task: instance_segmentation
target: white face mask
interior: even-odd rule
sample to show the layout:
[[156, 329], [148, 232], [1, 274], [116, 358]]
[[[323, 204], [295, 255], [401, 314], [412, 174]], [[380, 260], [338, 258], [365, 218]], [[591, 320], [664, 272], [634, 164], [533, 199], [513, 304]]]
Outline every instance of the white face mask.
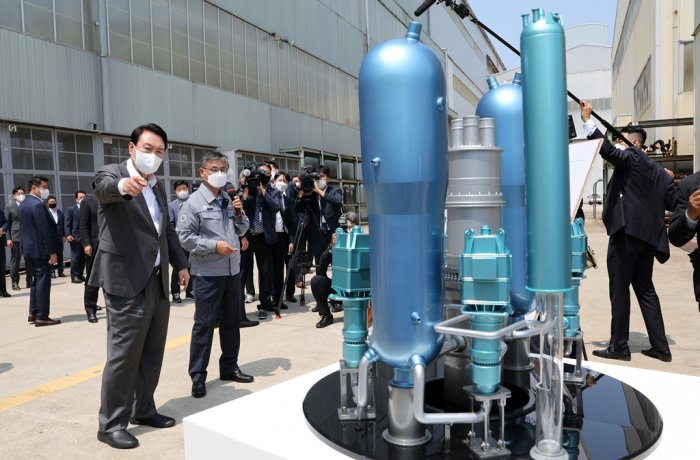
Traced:
[[288, 188], [288, 184], [284, 182], [280, 181], [275, 183], [275, 187], [282, 193]]
[[226, 184], [227, 180], [227, 174], [219, 170], [216, 174], [210, 174], [206, 180], [212, 187], [217, 188], [221, 188]]
[[186, 190], [178, 192], [177, 191], [177, 196], [180, 200], [184, 200], [185, 199], [189, 196], [189, 192]]
[[615, 144], [614, 146], [617, 148], [621, 150], [625, 150], [627, 146], [619, 143]]
[[80, 206], [83, 200], [84, 199], [81, 199], [77, 201], [77, 204]]
[[317, 184], [319, 188], [319, 189], [323, 190], [325, 189], [327, 185], [327, 181], [325, 180], [320, 180], [316, 182], [318, 183]]
[[157, 154], [153, 153], [146, 153], [136, 150], [136, 155], [134, 163], [137, 170], [144, 174], [152, 174], [156, 172], [160, 166], [162, 160]]
[[18, 194], [15, 198], [18, 203], [24, 202], [25, 196], [24, 194]]
[[40, 191], [41, 199], [43, 200], [47, 200], [50, 194], [50, 193], [49, 189], [41, 189]]

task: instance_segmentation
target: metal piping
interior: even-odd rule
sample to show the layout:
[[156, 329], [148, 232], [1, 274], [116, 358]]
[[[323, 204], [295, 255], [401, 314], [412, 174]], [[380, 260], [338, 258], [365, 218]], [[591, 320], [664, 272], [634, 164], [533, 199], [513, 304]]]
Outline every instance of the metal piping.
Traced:
[[111, 94], [108, 63], [109, 55], [108, 45], [107, 12], [107, 8], [106, 1], [100, 0], [98, 3], [98, 28], [99, 40], [100, 62], [101, 92], [102, 98], [102, 132], [111, 132]]
[[449, 336], [445, 336], [445, 340], [443, 344], [443, 347], [439, 353], [438, 357], [442, 357], [446, 354], [453, 352], [459, 352], [464, 351], [467, 347], [467, 342], [465, 338], [461, 336], [451, 336], [447, 335]]
[[[353, 393], [357, 394], [357, 403], [358, 409], [363, 409], [367, 406], [369, 395], [368, 388], [369, 366], [380, 358], [378, 356], [371, 347], [365, 353], [359, 362], [358, 371], [357, 392], [353, 388]], [[358, 416], [361, 414], [362, 410], [358, 410]]]
[[[466, 313], [435, 325], [434, 329], [436, 332], [452, 336], [457, 336], [487, 339], [494, 339], [507, 336], [507, 338], [518, 339], [530, 337], [538, 335], [543, 331], [547, 331], [553, 326], [553, 318], [545, 317], [545, 321], [527, 320], [522, 320], [500, 329], [496, 331], [489, 332], [477, 331], [470, 329], [461, 329], [450, 327], [452, 325], [465, 319], [470, 314]], [[518, 330], [529, 326], [532, 329], [522, 330]]]
[[476, 412], [462, 413], [432, 413], [428, 414], [424, 412], [425, 372], [425, 363], [418, 357], [413, 357], [419, 362], [415, 364], [413, 368], [414, 386], [413, 392], [414, 398], [414, 416], [420, 423], [427, 424], [467, 424], [478, 423], [484, 420], [483, 408]]

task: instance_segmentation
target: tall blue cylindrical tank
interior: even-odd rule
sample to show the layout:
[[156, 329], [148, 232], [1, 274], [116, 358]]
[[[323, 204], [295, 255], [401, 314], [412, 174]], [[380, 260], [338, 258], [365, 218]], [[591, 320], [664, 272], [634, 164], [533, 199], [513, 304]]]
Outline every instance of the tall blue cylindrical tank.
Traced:
[[489, 77], [487, 81], [490, 89], [481, 99], [476, 109], [476, 116], [495, 119], [496, 133], [496, 144], [503, 149], [501, 160], [501, 189], [506, 204], [501, 209], [501, 227], [505, 230], [506, 244], [512, 256], [512, 270], [510, 300], [513, 310], [512, 316], [516, 319], [525, 315], [535, 309], [535, 297], [533, 292], [527, 290], [527, 220], [525, 203], [525, 164], [522, 89], [521, 74], [516, 72], [512, 84], [500, 86], [494, 77]]
[[435, 360], [442, 344], [432, 327], [444, 319], [444, 282], [443, 273], [444, 217], [448, 176], [446, 87], [443, 67], [435, 52], [419, 42], [421, 23], [411, 22], [405, 39], [392, 40], [376, 46], [364, 57], [359, 76], [359, 95], [363, 178], [369, 216], [370, 234], [370, 267], [374, 324], [370, 344], [382, 360], [395, 368], [409, 368], [408, 361], [412, 355], [422, 355], [427, 362]]
[[528, 13], [522, 16], [524, 29], [521, 34], [521, 54], [526, 164], [528, 275], [528, 288], [537, 292], [562, 292], [571, 289], [571, 256], [569, 160], [568, 149], [568, 126], [565, 42], [565, 35], [560, 16], [556, 13], [545, 14], [543, 8], [533, 9], [533, 19], [531, 23]]

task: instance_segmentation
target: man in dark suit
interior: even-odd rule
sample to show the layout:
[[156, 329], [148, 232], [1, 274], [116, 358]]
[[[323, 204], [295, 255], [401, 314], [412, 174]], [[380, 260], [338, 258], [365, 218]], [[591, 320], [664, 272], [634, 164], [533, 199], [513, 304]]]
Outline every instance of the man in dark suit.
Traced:
[[[19, 214], [19, 205], [25, 200], [25, 190], [20, 186], [16, 186], [12, 191], [13, 201], [7, 205], [5, 211], [9, 229], [9, 233], [6, 245], [10, 248], [11, 252], [10, 272], [13, 290], [20, 290], [19, 281], [19, 273], [21, 261], [21, 253], [20, 242], [21, 228]], [[30, 269], [25, 264], [26, 270], [26, 287], [30, 288], [31, 283], [33, 276]]]
[[49, 318], [51, 285], [50, 268], [56, 261], [59, 250], [59, 241], [56, 229], [56, 224], [50, 214], [48, 207], [43, 202], [49, 197], [48, 178], [33, 175], [29, 180], [28, 186], [30, 193], [19, 209], [22, 230], [20, 243], [25, 262], [32, 269], [34, 276], [30, 290], [29, 323], [35, 323], [36, 327], [60, 324], [61, 320], [53, 320]]
[[[9, 226], [4, 213], [0, 208], [0, 244], [4, 245], [0, 247], [0, 267], [5, 267], [6, 263], [6, 254], [3, 246], [7, 244], [7, 234]], [[6, 277], [3, 271], [3, 275], [0, 280], [0, 297], [12, 297], [7, 291], [6, 281]]]
[[[697, 172], [679, 181], [674, 213], [668, 229], [669, 240], [674, 246], [681, 247], [691, 241], [697, 234], [697, 225], [700, 218], [700, 172]], [[700, 259], [699, 255], [700, 251], [696, 248], [689, 256], [694, 269], [693, 274], [693, 281], [695, 298], [700, 308]]]
[[[63, 244], [65, 243], [66, 239], [64, 232], [64, 215], [62, 211], [57, 208], [57, 201], [55, 196], [49, 196], [47, 203], [52, 219], [56, 224], [56, 228], [59, 244], [59, 251], [57, 254], [57, 261], [58, 277], [65, 277], [64, 271], [63, 250]], [[55, 268], [52, 265], [51, 270], [51, 278], [56, 278]]]
[[[318, 265], [322, 254], [329, 247], [331, 236], [339, 226], [338, 220], [342, 213], [342, 189], [329, 185], [330, 173], [329, 167], [325, 165], [320, 165], [315, 169], [321, 178], [314, 183], [314, 195], [311, 200], [312, 206], [312, 215], [308, 217], [316, 222], [309, 221], [307, 225], [309, 234], [309, 250], [314, 257], [316, 265]], [[303, 190], [299, 192], [299, 197], [303, 196]]]
[[[288, 189], [288, 185], [291, 178], [286, 172], [278, 171], [277, 172], [274, 182], [275, 187], [279, 192], [280, 211], [275, 214], [275, 228], [277, 235], [277, 240], [272, 249], [273, 283], [273, 305], [277, 306], [284, 291], [286, 290], [287, 294], [287, 301], [290, 298], [289, 289], [285, 289], [285, 262], [292, 252], [296, 228], [294, 225], [295, 204], [285, 193]], [[287, 310], [288, 306], [282, 302], [281, 308]], [[293, 292], [294, 285], [292, 284], [291, 296], [293, 297]], [[294, 279], [293, 272], [289, 278]]]
[[80, 190], [75, 192], [75, 198], [76, 204], [68, 208], [65, 213], [65, 233], [67, 240], [70, 244], [71, 252], [71, 283], [81, 283], [87, 281], [83, 275], [85, 264], [85, 254], [81, 245], [80, 224], [80, 206], [82, 201], [86, 195], [84, 191]]
[[167, 143], [167, 136], [161, 127], [148, 123], [137, 128], [132, 132], [129, 146], [130, 158], [123, 163], [104, 166], [97, 171], [95, 195], [99, 201], [99, 242], [88, 284], [103, 288], [109, 326], [107, 332], [107, 362], [103, 373], [98, 439], [114, 448], [130, 448], [138, 446], [138, 440], [125, 430], [129, 423], [164, 428], [175, 426], [175, 419], [157, 413], [153, 396], [159, 379], [164, 354], [170, 307], [168, 299], [168, 262], [179, 272], [181, 286], [187, 286], [189, 279], [186, 261], [176, 234], [168, 217], [167, 202], [163, 184], [154, 175], [162, 161]]
[[[189, 194], [188, 182], [184, 180], [177, 180], [174, 185], [174, 190], [178, 198], [168, 204], [169, 218], [174, 229], [177, 227], [177, 219], [182, 205], [188, 200]], [[171, 277], [171, 292], [173, 302], [181, 303], [182, 301], [180, 295], [180, 286], [178, 283], [178, 274], [173, 270]], [[193, 289], [193, 282], [187, 285], [186, 293], [186, 298], [189, 299], [194, 300]], [[189, 259], [189, 252], [183, 249], [183, 252], [186, 259]]]
[[645, 355], [669, 363], [672, 359], [667, 340], [659, 300], [652, 281], [654, 257], [664, 264], [670, 256], [670, 252], [664, 218], [664, 210], [673, 210], [675, 195], [673, 180], [665, 170], [640, 150], [646, 139], [646, 134], [643, 129], [633, 126], [622, 129], [622, 133], [634, 146], [628, 147], [624, 144], [613, 145], [596, 127], [590, 118], [592, 108], [589, 103], [581, 101], [581, 116], [589, 139], [604, 139], [600, 152], [602, 157], [614, 165], [615, 169], [607, 189], [607, 198], [603, 211], [603, 220], [610, 237], [607, 258], [610, 297], [612, 309], [611, 338], [607, 349], [593, 351], [594, 356], [629, 361], [631, 357], [628, 345], [629, 334], [630, 296], [629, 286], [632, 284], [640, 306], [652, 348], [641, 351]]
[[[93, 195], [87, 195], [83, 200], [81, 204], [80, 221], [79, 220], [81, 238], [80, 238], [86, 258], [86, 278], [89, 279], [91, 273], [95, 255], [98, 248], [99, 235], [98, 218], [98, 199]], [[90, 323], [98, 323], [96, 315], [97, 310], [102, 308], [97, 305], [99, 291], [99, 287], [91, 286], [86, 280], [84, 292], [84, 305], [87, 316]], [[92, 185], [94, 190], [96, 186], [94, 180]]]
[[[251, 191], [249, 187], [244, 187], [243, 202], [244, 209], [250, 220], [250, 231], [246, 236], [249, 242], [249, 248], [243, 253], [246, 260], [246, 270], [252, 270], [253, 255], [255, 255], [260, 281], [259, 292], [258, 319], [267, 319], [266, 311], [273, 311], [272, 296], [273, 279], [272, 274], [272, 247], [277, 243], [277, 234], [275, 230], [276, 214], [280, 210], [279, 192], [270, 182], [271, 173], [269, 165], [262, 163], [255, 166], [256, 170], [261, 170], [265, 173], [260, 175], [260, 185]], [[245, 177], [241, 182], [245, 182]]]

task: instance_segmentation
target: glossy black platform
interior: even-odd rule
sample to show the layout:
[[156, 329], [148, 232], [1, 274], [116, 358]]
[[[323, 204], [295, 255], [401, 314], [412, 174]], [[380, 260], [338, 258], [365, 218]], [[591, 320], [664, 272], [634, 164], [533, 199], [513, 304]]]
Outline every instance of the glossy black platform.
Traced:
[[[582, 408], [583, 416], [565, 416], [565, 444], [570, 459], [593, 460], [632, 459], [645, 452], [658, 441], [662, 431], [662, 419], [654, 404], [644, 395], [632, 387], [609, 376], [586, 370], [588, 374], [586, 387], [578, 398], [574, 387], [570, 387], [571, 398], [567, 402]], [[458, 459], [477, 459], [462, 442], [469, 429], [469, 425], [456, 425], [451, 428], [450, 454], [444, 452], [444, 425], [434, 425], [426, 427], [433, 434], [430, 443], [417, 448], [404, 448], [387, 444], [381, 435], [387, 426], [387, 389], [388, 379], [375, 376], [375, 401], [377, 417], [373, 422], [341, 422], [337, 415], [340, 399], [339, 372], [334, 372], [316, 383], [308, 392], [303, 404], [304, 413], [310, 426], [323, 438], [351, 457], [385, 460]], [[535, 441], [535, 426], [534, 397], [533, 392], [520, 389], [518, 394], [514, 393], [514, 399], [505, 429], [505, 437], [508, 449], [512, 452], [508, 459], [530, 459], [529, 452]], [[430, 407], [444, 408], [450, 412], [449, 405], [441, 401], [442, 379], [427, 382], [426, 389], [426, 405]], [[492, 422], [491, 427], [494, 438], [498, 435], [498, 425]], [[513, 406], [526, 408], [512, 413]], [[531, 387], [537, 382], [531, 377]], [[476, 433], [484, 432], [479, 426]]]

